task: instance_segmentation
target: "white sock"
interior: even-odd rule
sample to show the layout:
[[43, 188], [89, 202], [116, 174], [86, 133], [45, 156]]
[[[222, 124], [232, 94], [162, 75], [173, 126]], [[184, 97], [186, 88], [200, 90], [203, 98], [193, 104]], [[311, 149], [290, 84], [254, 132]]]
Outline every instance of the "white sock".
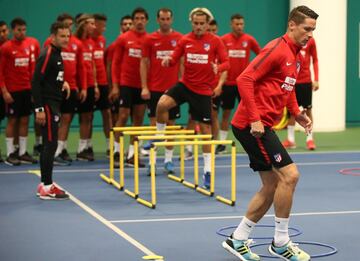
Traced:
[[92, 148], [92, 140], [90, 139], [85, 140], [87, 141], [86, 148]]
[[312, 132], [308, 134], [306, 138], [306, 141], [313, 140], [313, 133]]
[[14, 142], [14, 138], [12, 137], [7, 137], [6, 139], [7, 155], [8, 156], [15, 151], [15, 148], [13, 142]]
[[36, 136], [35, 139], [35, 144], [36, 146], [42, 144], [42, 136]]
[[119, 142], [114, 142], [114, 153], [117, 152], [119, 152], [120, 148], [120, 146]]
[[172, 162], [173, 153], [173, 149], [166, 149], [165, 147], [165, 158], [164, 163], [168, 162]]
[[66, 149], [67, 149], [67, 140], [63, 141], [63, 148]]
[[193, 152], [193, 146], [191, 145], [187, 145], [185, 146], [186, 150], [188, 150], [189, 152]]
[[293, 125], [289, 125], [287, 126], [288, 136], [288, 140], [291, 142], [295, 142], [295, 126]]
[[58, 140], [58, 142], [57, 149], [55, 153], [55, 157], [59, 156], [63, 150], [64, 148], [64, 141]]
[[25, 137], [19, 136], [19, 154], [20, 156], [25, 154], [27, 146], [27, 137]]
[[289, 218], [281, 218], [275, 217], [275, 229], [274, 242], [275, 246], [279, 247], [283, 246], [287, 243], [289, 242], [290, 238], [288, 232], [288, 230]]
[[127, 159], [131, 159], [129, 158], [133, 157], [134, 153], [134, 145], [129, 145], [129, 147]]
[[220, 130], [219, 133], [219, 139], [222, 140], [226, 140], [228, 132], [229, 131]]
[[204, 163], [204, 173], [209, 172], [211, 172], [211, 153], [203, 153]]
[[87, 144], [87, 140], [85, 139], [80, 139], [79, 141], [78, 150], [77, 152], [79, 153], [86, 149]]
[[250, 234], [254, 228], [256, 224], [256, 223], [250, 220], [246, 217], [244, 217], [236, 229], [233, 234], [233, 238], [237, 240], [248, 240]]
[[160, 123], [156, 122], [156, 127], [158, 131], [165, 130], [166, 128], [166, 123]]

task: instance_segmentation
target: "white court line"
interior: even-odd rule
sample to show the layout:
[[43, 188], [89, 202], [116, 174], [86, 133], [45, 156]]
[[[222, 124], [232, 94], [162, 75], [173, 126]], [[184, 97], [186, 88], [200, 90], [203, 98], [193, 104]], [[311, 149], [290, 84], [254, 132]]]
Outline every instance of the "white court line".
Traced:
[[[134, 220], [136, 219], [126, 220], [113, 220], [109, 222], [113, 223], [137, 223], [158, 222], [163, 222], [184, 221], [194, 221], [213, 220], [234, 219], [240, 219], [244, 217], [245, 216], [216, 216], [212, 217], [193, 217], [177, 218], [173, 218], [151, 219], [140, 219]], [[352, 211], [345, 211], [323, 212], [310, 212], [296, 213], [292, 213], [291, 216], [307, 216], [328, 215], [341, 215], [360, 214], [360, 210], [356, 210]], [[272, 214], [268, 214], [263, 217], [273, 217], [276, 215]]]
[[[320, 162], [296, 162], [294, 163], [298, 166], [306, 166], [327, 165], [334, 165], [353, 164], [360, 164], [360, 161], [333, 161], [325, 162], [327, 161], [322, 161]], [[105, 172], [110, 170], [108, 169], [101, 168], [96, 169], [72, 168], [74, 169], [53, 170], [53, 173], [74, 173]], [[15, 174], [23, 174], [27, 172], [29, 170], [25, 169], [24, 170], [8, 171], [0, 171], [0, 175]], [[216, 165], [216, 168], [228, 168], [232, 166], [229, 164], [225, 164], [223, 165]], [[249, 167], [249, 165], [247, 164], [239, 164], [235, 167], [240, 168]], [[129, 171], [133, 172], [133, 168], [125, 168], [125, 171]], [[193, 166], [185, 166], [185, 169], [193, 169]], [[180, 167], [175, 167], [175, 169], [180, 169]], [[116, 168], [115, 173], [118, 171]]]
[[[152, 256], [157, 256], [157, 255], [133, 238], [113, 224], [91, 208], [67, 191], [70, 197], [71, 202], [72, 201], [82, 209], [89, 214], [120, 236], [147, 255]], [[29, 173], [34, 174], [40, 177], [40, 172], [38, 171], [29, 171]]]

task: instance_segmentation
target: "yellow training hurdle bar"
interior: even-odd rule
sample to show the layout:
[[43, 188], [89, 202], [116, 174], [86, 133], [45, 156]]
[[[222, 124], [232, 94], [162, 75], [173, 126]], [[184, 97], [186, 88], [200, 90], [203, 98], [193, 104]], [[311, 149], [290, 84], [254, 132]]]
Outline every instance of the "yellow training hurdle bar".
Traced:
[[[137, 197], [137, 201], [142, 204], [150, 208], [155, 208], [157, 203], [156, 196], [155, 168], [155, 146], [176, 146], [195, 145], [196, 148], [199, 145], [211, 145], [211, 170], [210, 191], [199, 187], [197, 183], [198, 183], [198, 176], [195, 176], [198, 171], [194, 172], [194, 184], [188, 182], [184, 183], [184, 176], [180, 177], [180, 178], [172, 175], [171, 179], [183, 183], [185, 186], [196, 189], [199, 192], [205, 195], [210, 196], [214, 196], [215, 180], [215, 145], [222, 144], [232, 144], [231, 155], [231, 198], [229, 199], [219, 195], [216, 196], [216, 199], [221, 202], [234, 207], [236, 200], [236, 147], [235, 142], [229, 140], [225, 141], [213, 140], [208, 141], [172, 141], [154, 142], [152, 148], [150, 149], [151, 179], [151, 202], [148, 201], [141, 198]], [[194, 170], [198, 169], [198, 164], [196, 167], [194, 161]], [[194, 157], [195, 160], [195, 154]]]
[[[134, 145], [134, 191], [131, 191], [127, 189], [124, 190], [125, 193], [139, 202], [151, 208], [152, 208], [152, 205], [148, 204], [146, 200], [139, 198], [139, 171], [138, 164], [139, 156], [138, 149], [139, 145], [139, 141], [146, 140], [163, 140], [186, 139], [190, 139], [194, 140], [201, 139], [207, 139], [211, 140], [212, 139], [212, 135], [208, 134], [209, 135], [190, 135], [192, 134], [187, 135], [181, 134], [183, 135], [167, 135], [159, 136], [161, 135], [147, 136], [138, 136], [135, 138]], [[184, 153], [180, 156], [181, 166], [181, 171], [184, 172]], [[155, 185], [155, 180], [150, 182]], [[182, 151], [184, 147], [182, 144]], [[154, 160], [155, 162], [155, 158], [154, 156]], [[156, 197], [156, 195], [153, 196]]]
[[[148, 126], [140, 127], [142, 126], [126, 127], [115, 127], [110, 130], [109, 139], [110, 152], [109, 165], [109, 176], [102, 173], [100, 175], [101, 179], [102, 179], [107, 183], [115, 187], [120, 190], [123, 190], [124, 186], [124, 135], [143, 135], [166, 134], [193, 134], [196, 132], [193, 130], [184, 130], [182, 126], [166, 126], [166, 129], [162, 131], [157, 131], [155, 126]], [[119, 141], [119, 182], [115, 180], [114, 169], [114, 133], [118, 131], [120, 136]]]

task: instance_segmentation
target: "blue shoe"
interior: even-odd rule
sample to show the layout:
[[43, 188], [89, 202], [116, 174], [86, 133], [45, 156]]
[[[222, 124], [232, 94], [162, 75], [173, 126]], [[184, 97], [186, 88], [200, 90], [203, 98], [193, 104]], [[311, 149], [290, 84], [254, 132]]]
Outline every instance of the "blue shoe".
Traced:
[[149, 151], [150, 150], [152, 146], [153, 140], [148, 140], [143, 146], [142, 148], [147, 151]]
[[281, 247], [275, 247], [274, 242], [269, 246], [268, 250], [272, 256], [274, 256], [278, 257], [283, 260], [298, 261], [306, 261], [310, 260], [310, 255], [305, 252], [298, 247], [298, 244], [296, 244], [291, 241], [290, 240], [287, 244]]
[[245, 261], [259, 261], [260, 257], [256, 254], [252, 252], [249, 246], [253, 241], [251, 239], [249, 240], [239, 240], [233, 239], [231, 234], [231, 236], [225, 241], [223, 241], [222, 246], [228, 251], [232, 254], [239, 258], [240, 260]]
[[175, 173], [174, 169], [174, 165], [172, 161], [168, 161], [170, 162], [166, 162], [164, 166], [164, 170], [165, 174], [173, 174]]
[[[146, 171], [147, 175], [148, 176], [150, 177], [151, 175], [151, 167], [149, 163], [147, 166], [147, 173]], [[155, 166], [155, 174], [156, 176], [157, 169], [156, 168], [156, 164]]]
[[204, 172], [203, 179], [203, 187], [206, 189], [210, 189], [210, 182], [211, 178], [210, 177], [211, 173], [210, 172], [206, 172], [205, 174]]

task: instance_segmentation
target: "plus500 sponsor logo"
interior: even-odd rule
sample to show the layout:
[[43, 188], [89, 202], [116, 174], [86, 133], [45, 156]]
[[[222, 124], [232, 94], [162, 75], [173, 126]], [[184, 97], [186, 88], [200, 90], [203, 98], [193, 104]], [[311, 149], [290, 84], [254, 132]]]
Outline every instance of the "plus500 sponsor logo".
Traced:
[[292, 91], [296, 82], [296, 79], [294, 79], [296, 78], [286, 77], [284, 82], [281, 87], [281, 88], [286, 90], [287, 91]]

